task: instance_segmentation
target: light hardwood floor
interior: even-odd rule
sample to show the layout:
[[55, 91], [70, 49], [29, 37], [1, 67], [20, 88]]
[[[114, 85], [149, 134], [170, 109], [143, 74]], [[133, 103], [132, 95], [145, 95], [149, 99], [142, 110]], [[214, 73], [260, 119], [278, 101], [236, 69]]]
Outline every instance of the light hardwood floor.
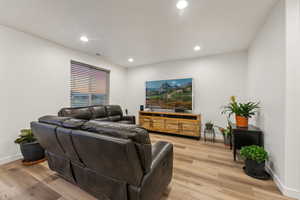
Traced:
[[[217, 143], [213, 144], [206, 142], [183, 138], [151, 134], [151, 138], [153, 142], [161, 140], [172, 142], [175, 148], [174, 163], [174, 176], [171, 184], [165, 193], [161, 200], [289, 200], [289, 198], [282, 196], [276, 187], [273, 181], [262, 181], [251, 178], [245, 175], [242, 170], [242, 162], [233, 162], [232, 153], [221, 144]], [[19, 160], [14, 162], [0, 166], [0, 200], [95, 200], [95, 198], [80, 189], [76, 186], [64, 180], [48, 169], [46, 162], [34, 166], [28, 167], [22, 166]]]

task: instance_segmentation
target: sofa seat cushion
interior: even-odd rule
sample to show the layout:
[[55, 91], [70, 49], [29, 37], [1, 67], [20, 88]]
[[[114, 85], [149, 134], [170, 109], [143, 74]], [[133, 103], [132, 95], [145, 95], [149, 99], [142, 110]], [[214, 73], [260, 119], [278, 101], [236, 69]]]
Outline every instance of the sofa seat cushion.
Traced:
[[72, 118], [70, 117], [61, 117], [49, 115], [45, 115], [47, 116], [40, 117], [38, 120], [39, 122], [49, 124], [58, 126], [62, 126], [64, 122], [64, 121], [69, 120]]

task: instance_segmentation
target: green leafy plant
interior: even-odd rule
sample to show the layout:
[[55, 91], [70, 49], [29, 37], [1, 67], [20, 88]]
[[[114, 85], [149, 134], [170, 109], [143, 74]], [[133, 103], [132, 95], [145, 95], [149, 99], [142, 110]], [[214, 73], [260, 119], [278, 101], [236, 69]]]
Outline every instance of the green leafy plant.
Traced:
[[208, 129], [212, 129], [214, 126], [213, 122], [211, 121], [209, 121], [205, 123], [205, 127]]
[[22, 128], [21, 133], [19, 136], [14, 142], [18, 144], [22, 143], [26, 143], [35, 142], [37, 140], [33, 134], [31, 129], [23, 129]]
[[212, 121], [209, 121], [204, 124], [208, 125], [214, 125]]
[[219, 128], [220, 131], [223, 135], [228, 136], [232, 135], [231, 129], [228, 127], [226, 128]]
[[242, 147], [241, 151], [240, 149], [240, 154], [243, 159], [247, 159], [257, 161], [255, 162], [261, 163], [267, 160], [268, 158], [268, 153], [264, 150], [265, 149], [256, 145], [252, 145], [250, 146]]
[[231, 98], [231, 102], [227, 105], [223, 107], [222, 115], [223, 114], [228, 114], [229, 116], [229, 117], [233, 114], [237, 114], [235, 115], [245, 117], [247, 118], [251, 118], [256, 113], [258, 108], [259, 108], [259, 102], [255, 102], [239, 103], [237, 102], [235, 97], [233, 95]]

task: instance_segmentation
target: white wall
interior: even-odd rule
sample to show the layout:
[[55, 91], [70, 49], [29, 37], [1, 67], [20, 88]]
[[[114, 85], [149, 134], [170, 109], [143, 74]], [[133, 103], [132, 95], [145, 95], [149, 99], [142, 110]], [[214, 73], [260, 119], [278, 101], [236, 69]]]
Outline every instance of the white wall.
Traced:
[[248, 91], [250, 97], [260, 99], [262, 108], [259, 116], [256, 120], [256, 123], [263, 128], [265, 135], [265, 143], [267, 150], [270, 154], [270, 166], [275, 181], [282, 192], [286, 195], [300, 199], [300, 158], [299, 154], [300, 150], [300, 137], [299, 124], [300, 118], [298, 113], [300, 106], [300, 61], [299, 57], [300, 47], [300, 0], [280, 0], [270, 14], [264, 25], [258, 33], [255, 40], [249, 50], [248, 82], [249, 86]]
[[29, 128], [30, 122], [45, 114], [56, 114], [61, 107], [69, 106], [70, 86], [69, 88], [70, 74], [70, 60], [78, 61], [111, 70], [110, 81], [110, 103], [125, 106], [126, 82], [127, 69], [109, 63], [96, 56], [91, 56], [65, 48], [42, 39], [2, 26], [0, 26], [0, 99], [1, 103], [0, 126], [1, 139], [0, 140], [0, 164], [15, 158], [19, 154], [18, 147], [13, 142], [19, 133], [19, 130], [23, 128]]
[[221, 110], [221, 106], [229, 102], [230, 96], [235, 95], [242, 98], [246, 95], [247, 61], [247, 51], [231, 53], [201, 58], [168, 62], [140, 67], [134, 68], [129, 68], [128, 73], [128, 106], [129, 112], [136, 115], [138, 114], [139, 106], [145, 104], [145, 81], [184, 78], [194, 78], [194, 112], [202, 114], [203, 123], [209, 120], [211, 120], [217, 124], [223, 126], [227, 124], [225, 117], [220, 114]]
[[288, 195], [300, 198], [300, 158], [299, 154], [300, 150], [300, 131], [299, 126], [300, 118], [299, 114], [300, 108], [300, 60], [299, 56], [300, 48], [300, 0], [286, 0], [285, 8], [286, 10], [286, 40], [287, 38], [286, 47], [286, 115], [285, 114], [286, 122], [286, 126], [285, 153], [285, 165], [286, 163], [285, 172], [286, 177], [285, 180], [285, 190]]
[[285, 19], [284, 2], [280, 1], [272, 11], [261, 30], [257, 34], [249, 50], [248, 81], [248, 94], [250, 98], [261, 101], [261, 108], [259, 116], [255, 121], [258, 126], [264, 130], [265, 147], [270, 154], [270, 165], [275, 174], [282, 180], [284, 180], [284, 155], [285, 151], [284, 146], [285, 134], [285, 122], [284, 118], [285, 112], [285, 87], [286, 83], [285, 74]]

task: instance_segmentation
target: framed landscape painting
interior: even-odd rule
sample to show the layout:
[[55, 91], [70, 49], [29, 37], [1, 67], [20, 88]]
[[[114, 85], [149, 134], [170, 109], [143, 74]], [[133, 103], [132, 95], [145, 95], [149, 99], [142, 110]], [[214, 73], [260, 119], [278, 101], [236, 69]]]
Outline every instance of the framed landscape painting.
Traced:
[[154, 81], [146, 81], [146, 107], [154, 109], [166, 109], [168, 110], [178, 108], [182, 108], [186, 110], [193, 110], [193, 78], [187, 78], [185, 79], [162, 80]]

